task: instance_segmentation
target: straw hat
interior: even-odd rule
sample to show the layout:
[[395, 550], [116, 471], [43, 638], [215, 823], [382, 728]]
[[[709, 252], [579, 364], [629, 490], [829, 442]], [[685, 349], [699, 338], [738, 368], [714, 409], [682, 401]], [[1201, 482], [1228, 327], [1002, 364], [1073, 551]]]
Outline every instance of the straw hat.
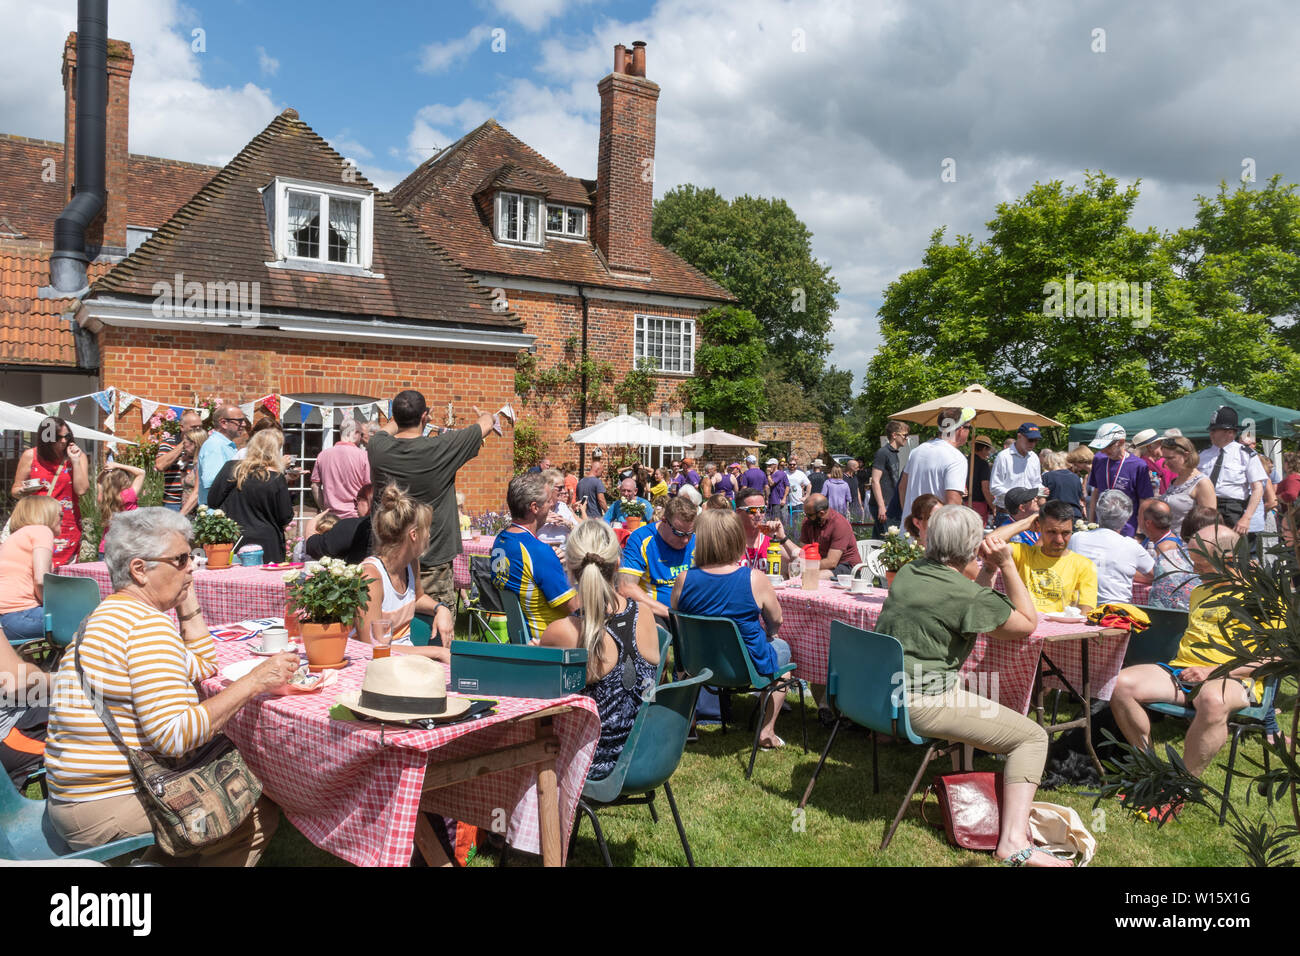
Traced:
[[341, 693], [336, 701], [358, 714], [380, 720], [395, 721], [409, 721], [423, 719], [449, 720], [463, 715], [473, 704], [468, 698], [447, 698], [445, 672], [441, 663], [417, 655], [397, 655], [370, 661], [367, 666], [361, 690]]

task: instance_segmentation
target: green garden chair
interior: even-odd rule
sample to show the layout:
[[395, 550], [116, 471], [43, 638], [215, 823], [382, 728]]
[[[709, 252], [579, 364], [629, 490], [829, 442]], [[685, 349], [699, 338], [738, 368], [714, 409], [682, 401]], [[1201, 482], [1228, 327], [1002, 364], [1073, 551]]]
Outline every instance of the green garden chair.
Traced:
[[0, 859], [27, 862], [47, 860], [66, 860], [81, 859], [106, 862], [136, 850], [154, 845], [153, 834], [125, 838], [102, 846], [74, 852], [57, 833], [46, 812], [46, 800], [29, 800], [20, 794], [6, 774], [0, 773]]
[[1137, 635], [1130, 634], [1123, 662], [1124, 667], [1148, 663], [1165, 663], [1175, 658], [1188, 621], [1188, 611], [1141, 605], [1134, 605], [1149, 616], [1151, 624], [1147, 630]]

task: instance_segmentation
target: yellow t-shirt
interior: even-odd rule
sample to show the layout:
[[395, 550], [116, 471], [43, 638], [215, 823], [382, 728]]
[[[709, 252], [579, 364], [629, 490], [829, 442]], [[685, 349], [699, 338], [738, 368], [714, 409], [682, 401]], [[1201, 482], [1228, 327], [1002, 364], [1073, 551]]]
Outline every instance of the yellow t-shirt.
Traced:
[[[1225, 643], [1221, 624], [1229, 619], [1229, 609], [1225, 606], [1203, 607], [1204, 602], [1217, 593], [1209, 587], [1202, 585], [1193, 589], [1189, 598], [1188, 624], [1180, 643], [1177, 655], [1169, 664], [1173, 667], [1186, 667], [1223, 664], [1234, 658]], [[1263, 684], [1262, 680], [1254, 680], [1254, 700], [1262, 700]], [[1229, 630], [1244, 631], [1244, 625], [1236, 622], [1229, 625]], [[1198, 644], [1211, 644], [1211, 648], [1197, 648]]]
[[647, 488], [652, 502], [656, 498], [668, 494], [668, 483], [661, 480]]
[[1096, 568], [1091, 560], [1071, 550], [1056, 558], [1044, 555], [1039, 547], [1017, 543], [1010, 544], [1016, 567], [1038, 610], [1045, 613], [1062, 612], [1069, 605], [1096, 607], [1098, 585]]

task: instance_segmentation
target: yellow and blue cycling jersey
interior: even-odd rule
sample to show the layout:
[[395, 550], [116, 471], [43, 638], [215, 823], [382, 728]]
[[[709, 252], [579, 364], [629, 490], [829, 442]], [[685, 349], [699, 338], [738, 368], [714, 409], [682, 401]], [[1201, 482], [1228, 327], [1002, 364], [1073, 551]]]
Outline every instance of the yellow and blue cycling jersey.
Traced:
[[658, 523], [641, 526], [627, 538], [622, 555], [622, 573], [635, 576], [643, 588], [666, 606], [669, 602], [673, 584], [677, 576], [693, 566], [694, 538], [693, 533], [680, 549], [670, 547], [657, 532]]
[[561, 607], [573, 597], [575, 592], [558, 557], [550, 546], [538, 540], [531, 532], [508, 528], [496, 536], [491, 555], [494, 582], [499, 589], [513, 591], [518, 595], [529, 639], [539, 639], [549, 623], [565, 616], [566, 610]]

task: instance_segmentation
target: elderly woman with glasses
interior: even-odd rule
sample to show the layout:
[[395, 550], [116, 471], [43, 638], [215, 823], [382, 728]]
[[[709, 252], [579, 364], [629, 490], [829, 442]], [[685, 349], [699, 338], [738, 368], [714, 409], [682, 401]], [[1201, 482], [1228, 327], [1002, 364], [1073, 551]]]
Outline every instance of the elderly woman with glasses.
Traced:
[[[1034, 847], [1029, 834], [1029, 813], [1046, 758], [1048, 739], [1042, 727], [1025, 716], [960, 687], [959, 672], [981, 632], [998, 641], [1028, 638], [1038, 624], [1036, 607], [1018, 573], [1010, 547], [997, 536], [983, 537], [983, 523], [975, 512], [961, 505], [942, 505], [929, 515], [925, 556], [899, 569], [877, 621], [875, 631], [895, 637], [902, 646], [904, 657], [904, 687], [911, 726], [920, 735], [966, 743], [991, 753], [1006, 754], [999, 837], [994, 856], [1011, 866], [1068, 866]], [[1006, 588], [1005, 596], [980, 583], [981, 574], [988, 580], [1000, 568]]]
[[[217, 673], [215, 647], [192, 587], [189, 520], [165, 508], [146, 508], [117, 515], [107, 535], [106, 560], [114, 592], [87, 617], [81, 636], [66, 653], [55, 682], [46, 747], [50, 821], [73, 849], [83, 849], [151, 831], [150, 821], [135, 788], [127, 758], [109, 734], [84, 691], [75, 665], [79, 656], [87, 685], [99, 692], [128, 747], [143, 749], [158, 757], [180, 757], [211, 741], [236, 711], [255, 696], [285, 684], [300, 664], [295, 653], [276, 654], [216, 695], [200, 702], [195, 683]], [[183, 862], [210, 865], [255, 865], [276, 827], [275, 807], [264, 799], [235, 834]], [[145, 858], [160, 862], [177, 862], [154, 848]], [[178, 623], [166, 614], [175, 609]]]
[[62, 418], [46, 417], [37, 430], [35, 447], [23, 452], [17, 464], [11, 490], [12, 496], [42, 495], [58, 500], [61, 510], [60, 527], [54, 544], [53, 567], [58, 568], [77, 560], [82, 537], [79, 498], [89, 490], [90, 482], [87, 457], [74, 441], [70, 426]]

